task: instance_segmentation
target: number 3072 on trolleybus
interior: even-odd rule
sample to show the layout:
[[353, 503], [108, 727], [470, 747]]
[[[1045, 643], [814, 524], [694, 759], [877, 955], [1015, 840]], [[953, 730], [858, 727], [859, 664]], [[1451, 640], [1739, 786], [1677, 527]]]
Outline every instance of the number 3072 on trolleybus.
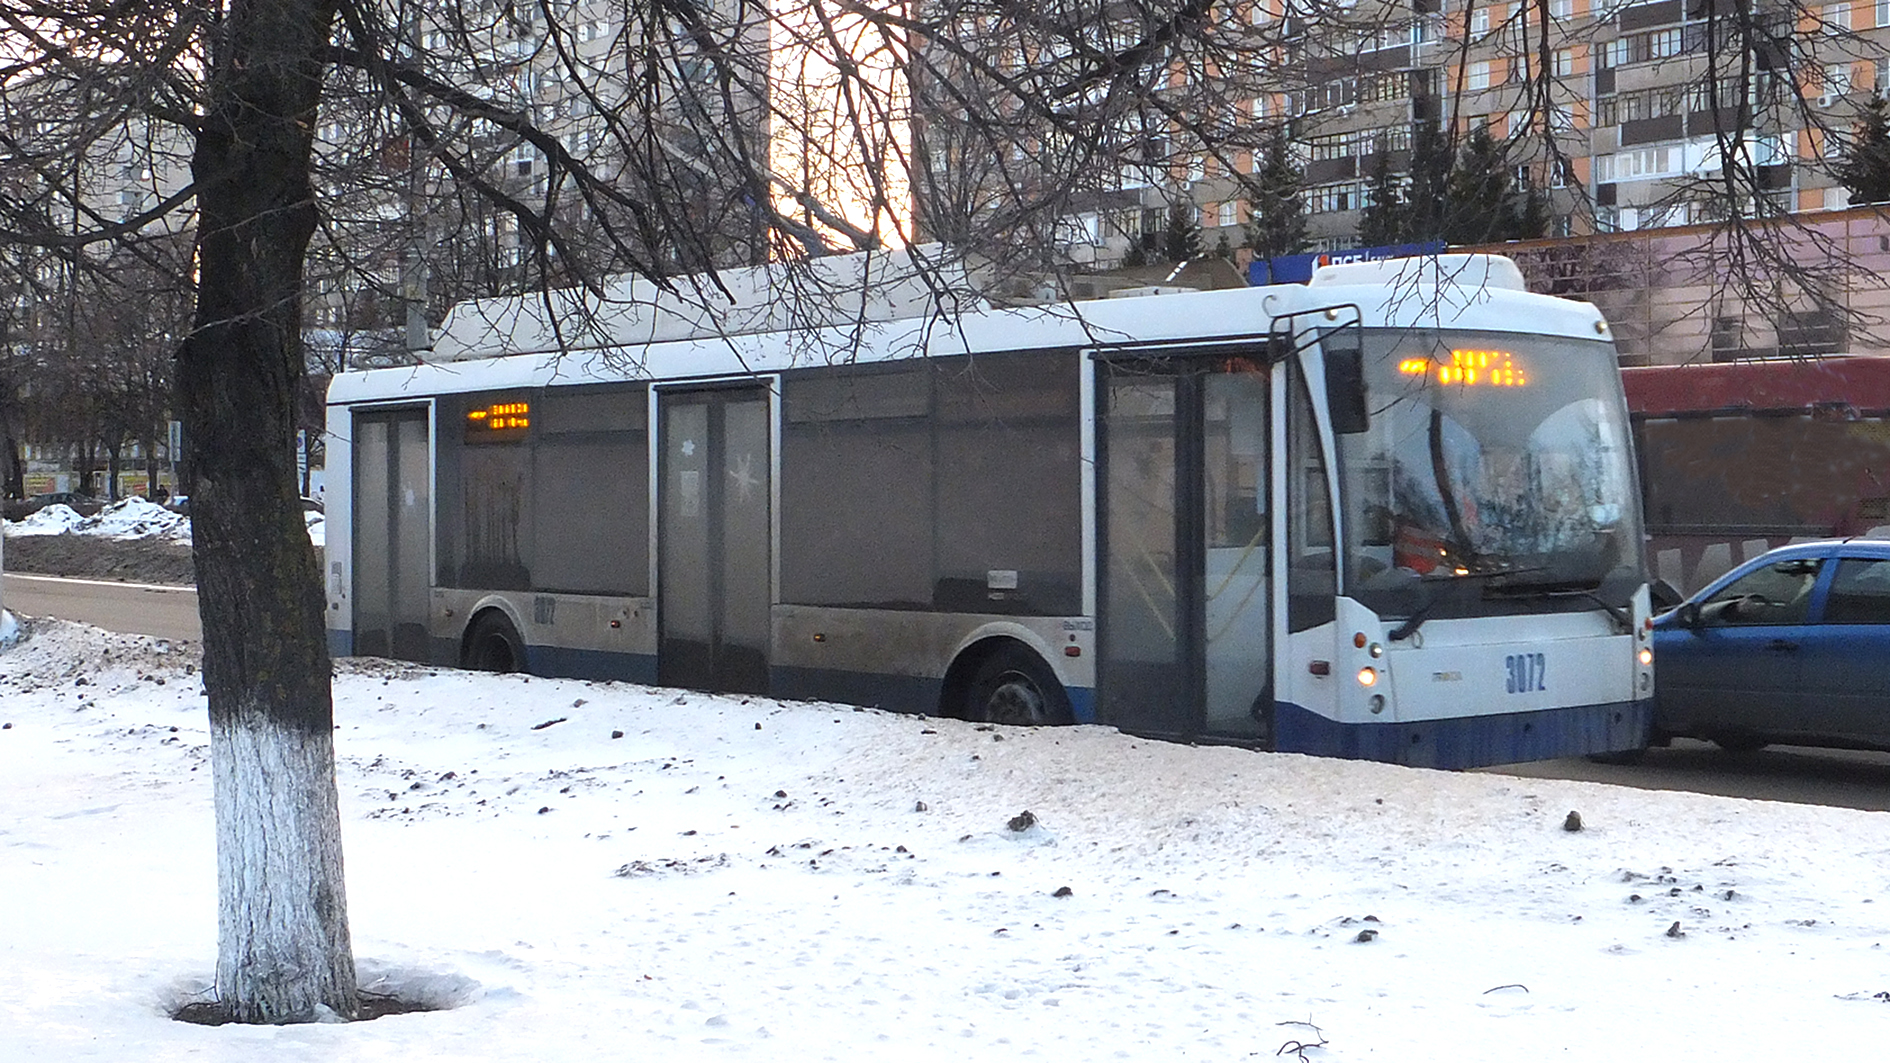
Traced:
[[719, 312], [630, 281], [606, 297], [557, 292], [456, 306], [425, 364], [341, 373], [329, 388], [328, 477], [327, 612], [334, 653], [849, 703], [1015, 724], [1098, 723], [1145, 735], [1452, 768], [1633, 749], [1647, 741], [1653, 678], [1643, 527], [1622, 387], [1607, 324], [1591, 305], [1529, 293], [1508, 259], [1459, 255], [1325, 267], [1307, 284], [1010, 307], [939, 308], [902, 254], [816, 262], [830, 291], [825, 325], [793, 306], [779, 270], [726, 271], [702, 292], [735, 295]]

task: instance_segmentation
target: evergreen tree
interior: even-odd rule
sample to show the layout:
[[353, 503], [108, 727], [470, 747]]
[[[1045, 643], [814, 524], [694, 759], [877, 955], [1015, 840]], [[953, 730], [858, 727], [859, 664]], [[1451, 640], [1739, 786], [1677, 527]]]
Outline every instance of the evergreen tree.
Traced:
[[1303, 252], [1309, 247], [1302, 171], [1294, 165], [1287, 148], [1285, 132], [1281, 129], [1274, 132], [1264, 148], [1255, 177], [1252, 215], [1247, 228], [1247, 245], [1258, 258], [1266, 259]]
[[1161, 251], [1166, 260], [1179, 263], [1193, 260], [1201, 256], [1203, 250], [1201, 229], [1197, 219], [1197, 208], [1190, 202], [1183, 201], [1171, 206]]
[[1520, 228], [1514, 184], [1506, 153], [1484, 127], [1479, 127], [1469, 136], [1445, 185], [1446, 206], [1441, 221], [1441, 237], [1451, 244], [1480, 244], [1509, 238]]
[[1413, 241], [1445, 240], [1444, 224], [1447, 202], [1446, 196], [1455, 152], [1450, 141], [1434, 123], [1420, 122], [1413, 127], [1412, 153], [1409, 169], [1410, 178], [1404, 199], [1404, 238]]
[[1513, 239], [1537, 239], [1548, 235], [1550, 220], [1550, 210], [1548, 200], [1531, 180], [1525, 180], [1513, 214], [1516, 227], [1504, 238]]
[[1849, 189], [1851, 202], [1855, 204], [1890, 202], [1890, 103], [1882, 95], [1873, 93], [1871, 100], [1865, 105], [1854, 135], [1836, 169], [1836, 176]]
[[1358, 245], [1368, 247], [1395, 245], [1408, 240], [1409, 218], [1401, 184], [1392, 170], [1390, 151], [1380, 150], [1370, 180], [1371, 203], [1362, 210], [1357, 238]]

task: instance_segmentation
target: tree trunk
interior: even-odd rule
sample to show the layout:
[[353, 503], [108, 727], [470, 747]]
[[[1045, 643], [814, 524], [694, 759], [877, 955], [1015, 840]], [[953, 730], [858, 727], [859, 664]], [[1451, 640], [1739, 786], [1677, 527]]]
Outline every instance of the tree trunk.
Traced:
[[304, 253], [316, 220], [309, 175], [311, 145], [334, 4], [315, 0], [235, 0], [217, 31], [203, 124], [192, 163], [198, 190], [198, 299], [192, 333], [178, 353], [177, 400], [191, 446], [186, 450], [210, 721], [218, 853], [219, 923], [218, 996], [238, 1022], [289, 1022], [356, 1013], [356, 983], [347, 920], [334, 770], [333, 715], [319, 571], [299, 507], [293, 454], [296, 388], [303, 374], [299, 300]]

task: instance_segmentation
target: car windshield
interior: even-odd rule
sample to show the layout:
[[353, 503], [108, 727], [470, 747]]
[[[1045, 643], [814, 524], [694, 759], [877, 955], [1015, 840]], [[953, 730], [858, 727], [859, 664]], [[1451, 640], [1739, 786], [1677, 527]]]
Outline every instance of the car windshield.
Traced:
[[1641, 518], [1614, 350], [1608, 343], [1519, 334], [1418, 330], [1366, 330], [1361, 339], [1369, 426], [1362, 432], [1338, 436], [1343, 486], [1347, 593], [1383, 616], [1458, 615], [1514, 611], [1492, 603], [1559, 594], [1600, 596], [1611, 605], [1623, 605], [1642, 580]]

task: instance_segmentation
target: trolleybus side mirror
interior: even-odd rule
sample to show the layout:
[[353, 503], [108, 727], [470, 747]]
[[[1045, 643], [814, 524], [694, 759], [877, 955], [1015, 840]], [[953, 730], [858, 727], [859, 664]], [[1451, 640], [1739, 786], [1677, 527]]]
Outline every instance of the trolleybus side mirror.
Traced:
[[1324, 363], [1329, 412], [1334, 434], [1362, 434], [1370, 427], [1364, 378], [1362, 349], [1345, 341], [1356, 338], [1334, 336], [1327, 339], [1324, 351]]

